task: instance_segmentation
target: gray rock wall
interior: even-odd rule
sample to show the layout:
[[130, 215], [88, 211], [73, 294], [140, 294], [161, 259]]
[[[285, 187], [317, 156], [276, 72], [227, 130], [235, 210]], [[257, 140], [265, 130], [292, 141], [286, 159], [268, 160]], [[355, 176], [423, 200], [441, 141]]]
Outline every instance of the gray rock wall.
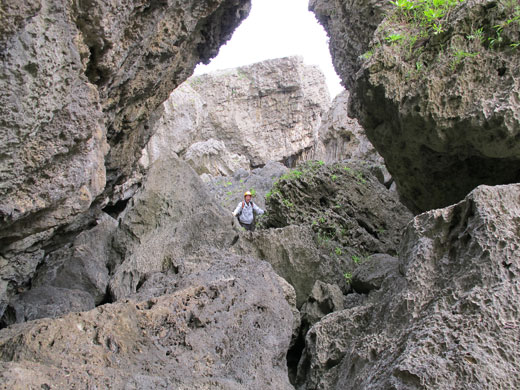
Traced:
[[323, 116], [321, 125], [318, 131], [318, 140], [313, 152], [313, 159], [321, 160], [327, 163], [331, 163], [347, 159], [351, 159], [362, 160], [384, 165], [384, 161], [367, 138], [365, 132], [356, 119], [350, 117], [348, 110], [350, 95], [348, 91], [344, 91], [335, 97], [331, 105], [331, 109]]
[[518, 388], [520, 384], [518, 340], [520, 291], [518, 280], [520, 271], [517, 223], [520, 216], [519, 185], [494, 187], [480, 186], [458, 204], [419, 215], [407, 226], [400, 249], [400, 269], [402, 276], [395, 273], [383, 281], [381, 290], [370, 292], [367, 300], [349, 309], [330, 314], [312, 328], [306, 336], [306, 348], [299, 366], [299, 389], [407, 389], [481, 389]]
[[0, 313], [4, 308], [7, 297], [28, 284], [45, 255], [45, 248], [51, 248], [68, 241], [70, 237], [93, 223], [99, 212], [110, 198], [115, 185], [123, 183], [134, 169], [141, 152], [151, 134], [150, 117], [172, 90], [189, 76], [198, 62], [206, 62], [217, 53], [219, 46], [229, 39], [233, 30], [248, 14], [251, 2], [244, 0], [219, 0], [201, 3], [196, 1], [178, 2], [130, 0], [112, 1], [99, 0], [71, 2], [60, 0], [41, 1], [25, 0], [2, 4], [0, 35], [0, 88], [3, 92], [0, 97], [0, 255]]
[[155, 160], [176, 154], [184, 158], [201, 174], [228, 175], [240, 168], [248, 169], [264, 165], [269, 161], [277, 161], [291, 165], [307, 155], [315, 144], [322, 115], [330, 108], [330, 99], [323, 74], [314, 66], [306, 66], [298, 56], [272, 60], [268, 60], [252, 65], [192, 77], [173, 92], [164, 104], [164, 113], [156, 125], [155, 132], [146, 149], [146, 155], [142, 161], [145, 166]]
[[520, 181], [518, 132], [520, 127], [518, 95], [519, 59], [516, 43], [520, 41], [520, 24], [514, 21], [515, 3], [506, 1], [469, 0], [459, 3], [435, 24], [443, 26], [438, 34], [432, 27], [421, 30], [388, 2], [370, 1], [316, 0], [311, 2], [311, 6], [330, 35], [331, 50], [336, 68], [352, 95], [351, 105], [352, 113], [366, 130], [368, 137], [383, 157], [404, 201], [415, 213], [439, 207], [443, 207], [461, 200], [467, 193], [480, 184], [506, 184]]

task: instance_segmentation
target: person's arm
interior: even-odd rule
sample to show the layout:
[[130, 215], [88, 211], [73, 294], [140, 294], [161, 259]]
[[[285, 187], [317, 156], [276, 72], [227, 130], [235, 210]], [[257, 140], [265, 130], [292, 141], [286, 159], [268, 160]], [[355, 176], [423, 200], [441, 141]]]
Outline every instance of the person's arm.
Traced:
[[260, 215], [264, 214], [264, 210], [263, 210], [254, 203], [253, 206], [253, 208], [254, 212], [255, 212]]
[[241, 201], [233, 212], [233, 215], [236, 216], [240, 213], [242, 204]]

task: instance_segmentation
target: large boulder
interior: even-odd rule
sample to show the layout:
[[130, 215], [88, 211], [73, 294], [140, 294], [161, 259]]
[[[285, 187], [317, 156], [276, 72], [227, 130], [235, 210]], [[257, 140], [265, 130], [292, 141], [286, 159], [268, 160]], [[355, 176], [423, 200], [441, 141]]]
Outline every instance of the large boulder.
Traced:
[[400, 249], [400, 269], [403, 276], [392, 272], [383, 282], [380, 290], [372, 290], [366, 300], [351, 308], [330, 314], [312, 328], [307, 335], [305, 351], [299, 365], [298, 389], [387, 389], [406, 390], [519, 388], [518, 362], [520, 358], [518, 343], [520, 288], [520, 242], [517, 223], [520, 219], [520, 184], [494, 187], [480, 186], [458, 204], [419, 215], [407, 226]]
[[213, 389], [230, 390], [257, 389], [290, 390], [285, 357], [292, 333], [293, 315], [286, 297], [286, 288], [267, 263], [248, 258], [228, 255], [216, 258], [208, 269], [188, 275], [171, 294], [138, 302], [133, 300], [102, 306], [88, 312], [70, 314], [58, 319], [44, 319], [16, 325], [0, 330], [0, 380], [3, 387], [15, 390], [31, 388], [99, 388], [126, 389], [130, 388], [177, 389]]
[[347, 160], [342, 162], [328, 165], [320, 161], [309, 161], [284, 175], [277, 181], [268, 196], [267, 204], [268, 214], [265, 225], [269, 227], [282, 227], [294, 224], [311, 226], [318, 236], [318, 240], [326, 247], [331, 243], [337, 243], [338, 247], [333, 249], [339, 255], [351, 248], [356, 248], [356, 254], [362, 257], [375, 253], [384, 253], [395, 254], [399, 245], [402, 230], [413, 216], [400, 202], [395, 193], [388, 190], [382, 183], [381, 167], [363, 161]]
[[[145, 153], [147, 157], [142, 161], [145, 166], [159, 158], [167, 158], [175, 154], [190, 161], [199, 173], [228, 174], [237, 169], [236, 165], [240, 164], [246, 169], [262, 166], [272, 160], [292, 165], [309, 154], [316, 140], [321, 117], [330, 107], [330, 99], [323, 74], [317, 67], [304, 65], [301, 57], [288, 57], [264, 61], [251, 65], [192, 77], [174, 91], [164, 105], [164, 113], [154, 126], [155, 135], [150, 140]], [[212, 159], [207, 159], [205, 165], [193, 158], [195, 143], [198, 149], [211, 140], [222, 142], [218, 152], [203, 153], [217, 155], [220, 160], [235, 160], [235, 164], [218, 164], [224, 168], [219, 170]]]
[[235, 235], [231, 225], [231, 213], [226, 213], [207, 192], [204, 184], [194, 170], [186, 163], [178, 159], [157, 160], [150, 169], [140, 191], [132, 199], [120, 217], [120, 223], [114, 239], [114, 246], [120, 255], [119, 263], [110, 282], [110, 291], [113, 299], [118, 300], [136, 292], [149, 273], [174, 271], [186, 275], [208, 266], [215, 251], [229, 248]]
[[112, 256], [112, 237], [117, 227], [117, 221], [106, 215], [94, 228], [83, 232], [76, 237], [70, 246], [65, 246], [49, 253], [35, 272], [31, 282], [30, 289], [15, 296], [10, 300], [6, 313], [0, 322], [4, 326], [14, 322], [21, 322], [44, 317], [54, 317], [73, 311], [83, 311], [92, 309], [106, 300]]
[[520, 143], [518, 135], [520, 124], [518, 96], [519, 92], [520, 60], [517, 47], [520, 40], [520, 26], [515, 2], [478, 0], [457, 1], [449, 10], [438, 10], [440, 17], [423, 23], [409, 15], [422, 15], [429, 2], [416, 3], [420, 7], [408, 15], [389, 2], [366, 0], [349, 1], [337, 0], [313, 0], [310, 5], [330, 35], [331, 50], [337, 70], [352, 95], [351, 112], [365, 129], [368, 137], [383, 157], [405, 204], [415, 212], [444, 207], [459, 201], [478, 184], [506, 184], [520, 181]]
[[0, 156], [0, 283], [0, 313], [12, 294], [29, 285], [34, 272], [45, 256], [45, 248], [55, 247], [54, 236], [76, 234], [92, 224], [111, 195], [115, 185], [123, 183], [133, 170], [142, 150], [151, 134], [151, 116], [173, 89], [189, 77], [198, 62], [207, 62], [230, 37], [234, 29], [249, 13], [250, 0], [216, 0], [202, 4], [196, 1], [178, 2], [131, 0], [119, 1], [97, 0], [85, 2], [22, 0], [1, 4], [0, 53], [2, 64], [0, 72]]

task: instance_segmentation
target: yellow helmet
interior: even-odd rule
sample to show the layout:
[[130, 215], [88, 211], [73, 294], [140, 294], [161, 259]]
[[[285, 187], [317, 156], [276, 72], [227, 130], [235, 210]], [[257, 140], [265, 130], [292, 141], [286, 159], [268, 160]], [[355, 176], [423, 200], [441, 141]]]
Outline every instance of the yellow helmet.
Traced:
[[249, 195], [250, 196], [252, 196], [252, 193], [250, 191], [246, 191], [244, 194], [244, 198], [245, 197]]

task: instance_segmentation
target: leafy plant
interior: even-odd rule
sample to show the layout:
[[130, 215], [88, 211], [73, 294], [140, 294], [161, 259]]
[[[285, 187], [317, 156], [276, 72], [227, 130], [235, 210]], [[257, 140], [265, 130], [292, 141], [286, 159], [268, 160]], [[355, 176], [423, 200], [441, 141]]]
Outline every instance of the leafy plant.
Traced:
[[454, 51], [454, 58], [451, 65], [452, 69], [466, 58], [470, 57], [474, 57], [478, 56], [479, 52], [472, 53], [464, 51], [459, 49]]
[[336, 247], [335, 250], [336, 255], [340, 256], [342, 253], [342, 251], [340, 247]]
[[344, 277], [347, 283], [350, 284], [352, 281], [352, 274], [351, 272], [347, 272], [343, 274]]
[[403, 40], [404, 36], [398, 33], [394, 33], [386, 37], [385, 40], [390, 43], [396, 43], [402, 40]]
[[465, 37], [469, 40], [477, 40], [481, 42], [485, 41], [484, 40], [484, 33], [483, 28], [478, 28], [480, 29], [474, 30], [469, 34]]
[[357, 172], [355, 176], [357, 179], [361, 184], [365, 184], [366, 182], [366, 180], [361, 172]]

